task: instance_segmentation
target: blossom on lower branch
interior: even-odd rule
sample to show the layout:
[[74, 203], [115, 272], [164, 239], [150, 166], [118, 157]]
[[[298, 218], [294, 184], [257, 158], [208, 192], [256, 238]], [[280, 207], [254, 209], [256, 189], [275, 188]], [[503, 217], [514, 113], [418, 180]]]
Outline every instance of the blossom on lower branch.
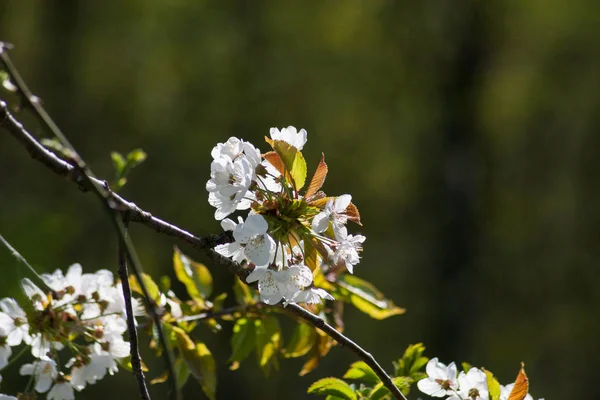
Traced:
[[[307, 140], [307, 132], [290, 126], [280, 130], [276, 128], [270, 129], [270, 138], [265, 139], [273, 150], [263, 154], [249, 142], [233, 137], [226, 142], [217, 144], [211, 153], [212, 159], [210, 179], [206, 185], [209, 196], [209, 203], [216, 208], [215, 217], [226, 231], [232, 231], [234, 242], [216, 246], [214, 251], [239, 263], [246, 263], [253, 269], [247, 279], [248, 284], [257, 282], [261, 300], [268, 304], [276, 304], [282, 301], [286, 304], [295, 302], [313, 304], [335, 299], [323, 288], [328, 287], [323, 279], [313, 283], [313, 271], [320, 271], [332, 279], [346, 271], [352, 274], [359, 261], [365, 236], [348, 234], [346, 225], [349, 220], [360, 225], [360, 217], [350, 195], [328, 196], [320, 190], [328, 170], [323, 157], [306, 191], [301, 190], [307, 182], [306, 175], [307, 167], [301, 151]], [[225, 217], [237, 210], [249, 209], [246, 220], [238, 216], [238, 223]]]
[[[127, 329], [121, 283], [115, 283], [112, 273], [106, 270], [101, 270], [93, 274], [83, 274], [80, 264], [73, 264], [64, 275], [60, 269], [51, 274], [42, 274], [41, 279], [53, 290], [46, 293], [28, 279], [23, 279], [22, 286], [31, 304], [29, 307], [21, 307], [16, 300], [9, 298], [0, 300], [0, 368], [15, 361], [24, 351], [15, 356], [12, 347], [25, 346], [23, 350], [29, 349], [35, 360], [20, 367], [20, 375], [30, 375], [33, 380], [33, 390], [38, 393], [46, 393], [49, 400], [71, 400], [75, 398], [74, 393], [118, 370], [118, 364], [129, 355], [129, 343], [124, 341], [123, 336]], [[62, 350], [70, 351], [71, 359], [63, 366], [58, 361], [68, 359], [63, 357]], [[0, 400], [14, 398], [6, 395], [0, 395]], [[141, 306], [133, 299], [135, 310]]]

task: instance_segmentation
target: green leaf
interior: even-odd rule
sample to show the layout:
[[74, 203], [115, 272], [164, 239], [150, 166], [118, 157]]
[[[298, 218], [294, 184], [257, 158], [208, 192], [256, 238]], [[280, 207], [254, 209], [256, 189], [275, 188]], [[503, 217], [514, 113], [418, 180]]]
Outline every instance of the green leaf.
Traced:
[[[148, 292], [149, 298], [155, 302], [159, 301], [161, 294], [158, 286], [153, 280], [150, 275], [142, 272], [141, 276], [144, 284]], [[142, 295], [144, 295], [140, 285], [134, 275], [130, 275], [130, 282], [131, 290]]]
[[226, 292], [220, 294], [213, 299], [213, 311], [216, 312], [221, 310], [224, 302], [228, 295], [228, 293]]
[[425, 346], [421, 343], [417, 343], [408, 346], [403, 355], [396, 365], [395, 376], [407, 376], [413, 378], [416, 382], [426, 376], [422, 370], [429, 360], [427, 357], [422, 356], [425, 350]]
[[307, 173], [307, 167], [306, 162], [301, 152], [295, 147], [281, 140], [275, 140], [273, 144], [273, 148], [280, 157], [283, 162], [293, 181], [294, 187], [296, 190], [300, 190], [305, 184]]
[[469, 373], [467, 372], [472, 368], [471, 364], [470, 364], [466, 362], [462, 362], [461, 365], [465, 373]]
[[343, 377], [345, 379], [360, 380], [372, 385], [376, 384], [380, 382], [379, 378], [374, 372], [366, 363], [362, 361], [357, 362], [353, 363]]
[[177, 358], [175, 364], [176, 384], [178, 389], [180, 389], [184, 386], [188, 379], [190, 375], [190, 371], [187, 365], [187, 362], [181, 358]]
[[294, 358], [306, 355], [315, 343], [316, 335], [314, 328], [307, 324], [300, 322], [296, 327], [290, 340], [283, 350], [284, 357], [289, 358]]
[[[388, 388], [383, 385], [383, 382], [380, 382], [372, 389], [369, 395], [369, 400], [381, 400], [391, 393]], [[392, 378], [393, 383], [400, 389], [405, 396], [409, 392], [410, 386], [413, 381], [410, 377], [402, 376], [398, 377]]]
[[127, 156], [127, 165], [129, 169], [133, 168], [137, 166], [146, 160], [147, 156], [147, 154], [141, 149], [133, 149]]
[[127, 163], [125, 159], [120, 153], [114, 151], [110, 153], [113, 164], [117, 173], [117, 177], [121, 177], [123, 174], [125, 167]]
[[334, 396], [341, 399], [348, 400], [356, 400], [357, 397], [353, 389], [344, 381], [340, 379], [331, 377], [318, 380], [311, 385], [306, 393], [320, 395]]
[[175, 247], [173, 257], [173, 266], [177, 279], [184, 284], [190, 297], [201, 304], [204, 304], [204, 300], [212, 294], [213, 286], [212, 276], [206, 266], [192, 260], [181, 252], [177, 247]]
[[161, 291], [161, 292], [165, 293], [169, 291], [171, 287], [171, 281], [169, 277], [165, 275], [160, 278], [160, 283], [159, 287]]
[[253, 319], [240, 318], [236, 322], [233, 329], [233, 334], [231, 338], [232, 354], [229, 361], [233, 363], [230, 369], [234, 370], [238, 368], [240, 363], [247, 358], [256, 345], [255, 323]]
[[234, 283], [233, 289], [237, 304], [244, 305], [252, 304], [257, 303], [253, 293], [248, 285], [244, 284], [238, 277], [236, 277]]
[[258, 364], [267, 375], [270, 369], [268, 366], [273, 365], [277, 370], [278, 366], [278, 361], [275, 355], [279, 352], [281, 344], [281, 336], [279, 323], [276, 317], [270, 316], [262, 320], [258, 319], [254, 320], [256, 335], [256, 344]]
[[499, 400], [501, 391], [500, 389], [500, 385], [498, 381], [494, 376], [492, 372], [484, 369], [485, 375], [486, 373], [489, 394], [490, 398], [490, 400]]
[[353, 275], [348, 274], [344, 274], [339, 276], [337, 283], [342, 289], [343, 297], [357, 308], [375, 319], [381, 320], [394, 315], [404, 314], [405, 309], [395, 306], [392, 301], [388, 299], [376, 288], [372, 284]]
[[216, 373], [216, 363], [211, 353], [203, 342], [194, 343], [186, 333], [181, 329], [177, 327], [172, 327], [172, 330], [175, 335], [181, 355], [185, 361], [190, 372], [199, 382], [204, 392], [209, 399], [215, 400], [216, 396], [216, 386], [217, 382]]

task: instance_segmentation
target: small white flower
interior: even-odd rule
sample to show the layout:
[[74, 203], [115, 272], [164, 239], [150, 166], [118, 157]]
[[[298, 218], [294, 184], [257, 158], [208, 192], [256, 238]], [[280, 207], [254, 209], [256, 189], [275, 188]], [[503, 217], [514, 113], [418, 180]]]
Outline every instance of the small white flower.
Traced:
[[357, 236], [347, 234], [346, 227], [340, 232], [340, 242], [335, 246], [335, 250], [332, 250], [328, 247], [326, 247], [329, 257], [333, 264], [337, 264], [340, 262], [344, 262], [347, 269], [352, 274], [354, 266], [360, 262], [360, 258], [358, 254], [362, 249], [362, 244], [366, 238], [361, 235], [355, 235]]
[[245, 193], [239, 192], [231, 196], [225, 196], [217, 192], [209, 192], [209, 204], [216, 208], [214, 216], [216, 220], [221, 220], [237, 210], [244, 210], [250, 208], [251, 200], [244, 198]]
[[235, 242], [216, 246], [214, 250], [226, 257], [231, 257], [235, 262], [240, 262], [246, 259], [258, 266], [263, 266], [272, 261], [276, 244], [272, 237], [267, 233], [268, 225], [263, 216], [256, 214], [248, 216], [245, 222], [240, 222], [235, 228], [233, 232]]
[[324, 210], [318, 214], [313, 218], [312, 225], [313, 230], [318, 233], [321, 233], [327, 230], [330, 221], [331, 221], [335, 237], [339, 240], [348, 218], [345, 212], [350, 203], [352, 198], [351, 195], [346, 194], [336, 198], [328, 200]]
[[12, 352], [11, 347], [7, 344], [3, 344], [5, 345], [0, 346], [0, 370], [4, 368], [7, 364], [8, 366], [9, 359], [12, 354]]
[[71, 359], [66, 365], [68, 367], [72, 367], [71, 374], [71, 385], [79, 391], [85, 388], [87, 384], [94, 384], [105, 377], [107, 373], [113, 374], [118, 371], [118, 367], [114, 357], [97, 346], [93, 344], [92, 348], [93, 350], [87, 363], [83, 365], [77, 365], [75, 359]]
[[12, 396], [4, 394], [0, 394], [0, 400], [18, 400], [17, 397]]
[[[500, 385], [500, 391], [501, 391], [499, 400], [508, 400], [509, 397], [513, 389], [515, 384], [513, 383], [506, 385], [507, 386]], [[524, 400], [534, 400], [534, 399], [531, 394], [527, 394]]]
[[31, 363], [22, 365], [20, 369], [20, 375], [33, 375], [36, 383], [35, 390], [39, 393], [43, 393], [49, 390], [58, 374], [55, 361], [50, 359], [37, 361]]
[[319, 288], [309, 288], [311, 289], [304, 290], [297, 292], [291, 300], [291, 302], [300, 303], [314, 304], [318, 304], [322, 302], [322, 299], [331, 300], [335, 300], [335, 298], [323, 289]]
[[75, 398], [74, 394], [73, 387], [69, 382], [60, 382], [56, 383], [48, 393], [47, 398], [49, 400], [74, 400]]
[[63, 344], [59, 342], [53, 342], [44, 337], [42, 333], [37, 333], [32, 335], [32, 339], [30, 344], [31, 348], [32, 355], [37, 358], [42, 359], [48, 359], [47, 353], [48, 354], [52, 348], [59, 351], [65, 348]]
[[42, 290], [37, 286], [28, 278], [23, 278], [21, 284], [27, 296], [32, 302], [35, 308], [39, 310], [43, 310], [44, 308], [43, 304], [46, 300], [46, 296]]
[[23, 340], [27, 344], [30, 342], [29, 327], [26, 314], [14, 299], [10, 298], [7, 298], [0, 300], [0, 308], [3, 312], [0, 312], [0, 331], [2, 335], [7, 337], [6, 343], [11, 346], [19, 346]]
[[303, 265], [297, 265], [283, 270], [277, 271], [266, 268], [261, 268], [257, 267], [245, 280], [249, 283], [258, 281], [258, 288], [260, 295], [261, 301], [270, 305], [279, 303], [282, 299], [286, 300], [290, 300], [300, 291], [311, 284], [313, 278], [312, 273], [309, 268]]
[[447, 400], [489, 400], [489, 395], [487, 383], [487, 378], [485, 373], [477, 368], [470, 368], [467, 374], [463, 371], [461, 371], [458, 377], [459, 388], [458, 392], [449, 397]]
[[298, 132], [295, 127], [291, 126], [286, 127], [288, 128], [282, 128], [281, 131], [276, 128], [270, 128], [270, 135], [273, 140], [281, 140], [295, 147], [300, 151], [307, 142], [307, 134], [306, 130], [302, 129]]
[[228, 158], [221, 158], [211, 162], [211, 178], [206, 184], [206, 190], [210, 192], [217, 192], [225, 196], [231, 197], [239, 193], [245, 194], [249, 188], [251, 184], [255, 174], [253, 167], [246, 158], [239, 158], [233, 161]]
[[442, 397], [454, 395], [455, 391], [458, 389], [457, 370], [455, 363], [453, 362], [447, 366], [445, 364], [438, 362], [438, 358], [433, 358], [428, 363], [426, 367], [427, 378], [421, 379], [417, 384], [420, 391], [430, 396], [437, 397]]

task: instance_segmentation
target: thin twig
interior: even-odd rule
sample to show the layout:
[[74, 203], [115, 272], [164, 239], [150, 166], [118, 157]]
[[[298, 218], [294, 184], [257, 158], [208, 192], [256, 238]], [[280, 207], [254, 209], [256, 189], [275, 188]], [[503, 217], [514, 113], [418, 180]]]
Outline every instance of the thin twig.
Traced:
[[[14, 66], [8, 54], [5, 50], [4, 45], [0, 43], [0, 59], [10, 76], [13, 80], [22, 99], [27, 105], [31, 107], [34, 113], [69, 152], [74, 164], [72, 166], [79, 174], [87, 188], [91, 189], [102, 202], [106, 211], [111, 218], [119, 238], [119, 243], [123, 248], [132, 267], [134, 275], [137, 279], [143, 294], [145, 306], [155, 324], [159, 339], [164, 349], [164, 356], [169, 372], [169, 383], [173, 399], [179, 400], [183, 397], [176, 383], [174, 353], [164, 333], [160, 316], [142, 278], [143, 270], [132, 242], [125, 233], [125, 228], [119, 211], [111, 200], [111, 193], [104, 184], [100, 184], [86, 164], [47, 113], [39, 100], [29, 89]], [[4, 118], [0, 115], [2, 122], [11, 121], [11, 118]], [[6, 109], [4, 103], [0, 100], [0, 108]]]
[[27, 261], [15, 248], [11, 246], [9, 242], [0, 234], [0, 240], [4, 245], [6, 247], [10, 250], [13, 256], [20, 262], [27, 267], [30, 271], [37, 279], [43, 287], [47, 292], [53, 292], [53, 289], [49, 287], [47, 283], [43, 279], [31, 265]]
[[[249, 271], [241, 265], [219, 254], [212, 249], [216, 244], [231, 242], [231, 237], [227, 235], [213, 235], [202, 238], [197, 237], [178, 227], [155, 217], [109, 190], [106, 184], [104, 194], [107, 201], [112, 200], [114, 209], [130, 217], [130, 221], [140, 223], [160, 233], [164, 233], [182, 240], [194, 247], [205, 251], [211, 260], [219, 264], [226, 266], [244, 282]], [[78, 170], [74, 166], [58, 157], [53, 153], [45, 148], [24, 129], [9, 112], [4, 102], [0, 101], [0, 122], [29, 152], [32, 157], [40, 161], [54, 172], [61, 176], [70, 178], [84, 191], [91, 189], [84, 181], [88, 180], [94, 186], [104, 183]], [[406, 398], [400, 391], [389, 376], [372, 355], [350, 339], [342, 334], [322, 319], [296, 304], [291, 304], [286, 307], [294, 314], [323, 331], [335, 340], [342, 346], [348, 348], [367, 363], [396, 398], [406, 400]]]
[[119, 243], [118, 250], [118, 273], [121, 280], [123, 293], [125, 304], [130, 345], [131, 362], [133, 373], [137, 381], [141, 399], [146, 400], [151, 400], [146, 383], [139, 351], [138, 338], [134, 313], [132, 302], [132, 294], [129, 282], [129, 275], [127, 265], [127, 255], [123, 246]]
[[365, 350], [356, 343], [338, 331], [332, 326], [328, 324], [320, 317], [308, 311], [297, 304], [293, 303], [288, 305], [284, 308], [308, 322], [315, 327], [320, 329], [332, 338], [338, 342], [341, 346], [349, 348], [369, 365], [374, 372], [397, 399], [408, 400], [394, 383], [390, 377], [371, 354]]

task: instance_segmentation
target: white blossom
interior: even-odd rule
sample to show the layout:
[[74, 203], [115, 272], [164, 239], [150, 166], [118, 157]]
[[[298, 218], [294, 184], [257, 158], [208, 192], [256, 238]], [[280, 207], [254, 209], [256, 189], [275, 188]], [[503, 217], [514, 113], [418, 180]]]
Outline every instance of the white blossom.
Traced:
[[312, 224], [312, 228], [316, 233], [321, 233], [327, 230], [330, 221], [332, 226], [336, 239], [340, 240], [343, 230], [348, 218], [345, 211], [351, 202], [351, 195], [346, 194], [332, 199], [329, 199], [323, 211], [318, 214], [313, 218]]
[[17, 397], [12, 396], [4, 394], [0, 394], [0, 400], [18, 400]]
[[64, 347], [63, 343], [53, 341], [48, 339], [49, 338], [44, 337], [43, 333], [36, 333], [32, 335], [32, 339], [30, 344], [31, 348], [31, 352], [34, 357], [41, 359], [48, 359], [47, 353], [48, 354], [52, 348], [58, 351], [62, 350]]
[[433, 358], [426, 364], [426, 372], [428, 377], [420, 380], [417, 384], [420, 391], [430, 396], [437, 397], [442, 397], [454, 395], [455, 391], [458, 389], [457, 370], [455, 363], [453, 362], [447, 366], [444, 364], [438, 361], [438, 358]]
[[70, 383], [65, 381], [66, 382], [60, 382], [56, 383], [48, 393], [47, 398], [49, 400], [74, 400], [75, 398], [73, 388]]
[[7, 344], [5, 344], [0, 346], [0, 370], [6, 366], [7, 364], [8, 366], [9, 359], [12, 354], [12, 352], [11, 347]]
[[264, 266], [271, 262], [274, 255], [276, 244], [272, 237], [267, 233], [268, 225], [266, 221], [262, 215], [253, 214], [248, 216], [245, 222], [241, 222], [237, 224], [233, 232], [235, 242], [216, 246], [214, 250], [226, 257], [231, 257], [235, 262], [240, 262], [246, 259], [258, 266]]
[[32, 363], [22, 365], [20, 369], [20, 375], [33, 375], [35, 380], [35, 390], [39, 393], [43, 393], [49, 390], [58, 374], [56, 364], [54, 360], [49, 359], [45, 360], [35, 361]]
[[0, 336], [6, 336], [6, 343], [11, 346], [17, 346], [21, 344], [21, 342], [29, 343], [31, 339], [29, 333], [29, 326], [27, 320], [27, 315], [14, 299], [10, 298], [7, 298], [0, 300], [0, 308], [3, 312], [0, 312]]
[[306, 130], [302, 129], [298, 132], [296, 128], [292, 126], [288, 126], [287, 128], [283, 128], [280, 130], [276, 128], [270, 128], [270, 135], [273, 140], [281, 140], [295, 147], [300, 151], [307, 142], [307, 134]]
[[333, 296], [323, 289], [319, 288], [312, 288], [300, 291], [295, 294], [291, 300], [291, 302], [299, 303], [316, 304], [321, 303], [323, 299], [328, 300], [336, 300]]
[[473, 367], [466, 373], [462, 370], [458, 376], [459, 390], [446, 400], [489, 400], [489, 395], [487, 383], [487, 378], [485, 373], [477, 368]]
[[353, 267], [360, 262], [360, 258], [358, 254], [362, 249], [362, 244], [366, 238], [360, 234], [355, 236], [347, 233], [345, 226], [340, 233], [340, 242], [334, 246], [334, 250], [332, 250], [328, 247], [326, 247], [330, 259], [334, 264], [338, 264], [339, 262], [343, 262], [350, 273], [353, 273]]
[[279, 303], [282, 299], [291, 301], [297, 293], [312, 283], [313, 276], [309, 268], [303, 265], [296, 265], [280, 271], [258, 267], [246, 278], [246, 282], [250, 283], [258, 281], [258, 288], [260, 295], [261, 301], [270, 305]]

